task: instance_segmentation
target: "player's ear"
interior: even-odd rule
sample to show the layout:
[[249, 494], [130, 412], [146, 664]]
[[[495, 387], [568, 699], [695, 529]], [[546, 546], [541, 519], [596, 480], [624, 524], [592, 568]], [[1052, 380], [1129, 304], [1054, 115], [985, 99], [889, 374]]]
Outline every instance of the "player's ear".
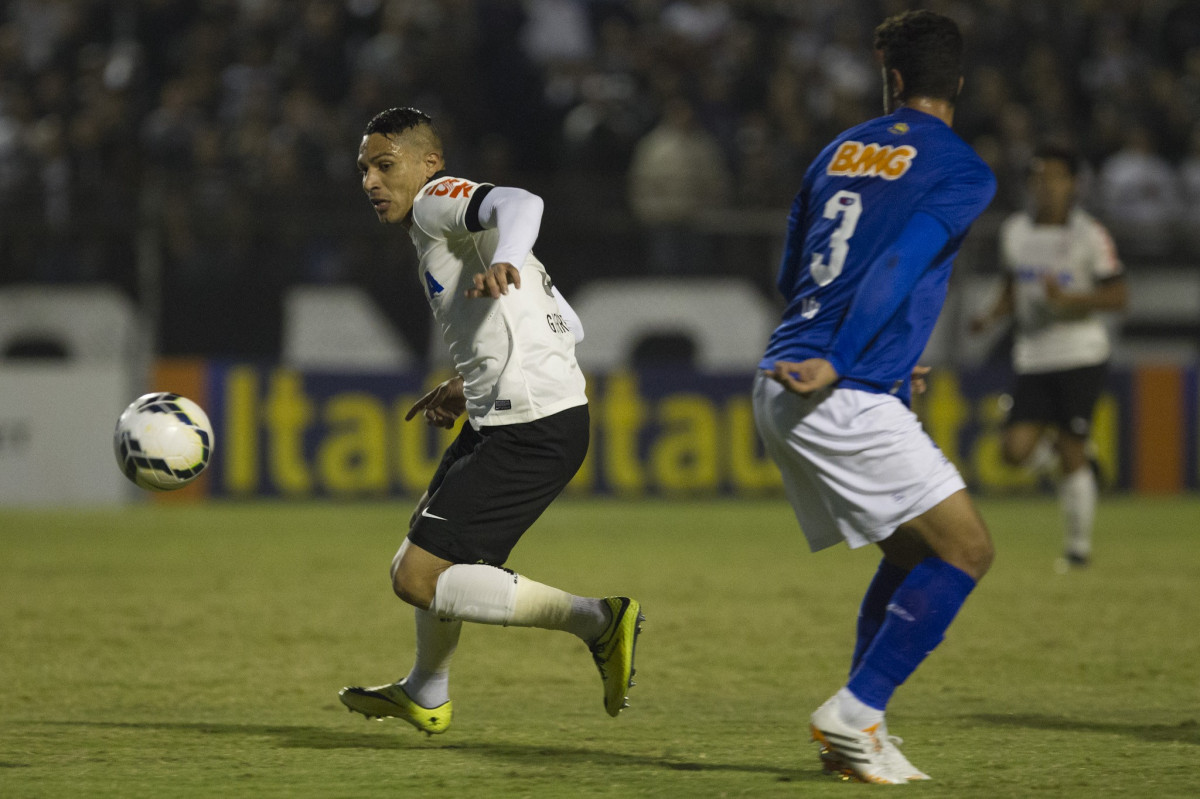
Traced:
[[900, 72], [896, 68], [888, 70], [890, 92], [892, 99], [898, 103], [902, 100], [904, 94], [904, 80]]
[[427, 178], [432, 176], [444, 168], [444, 159], [440, 152], [430, 151], [424, 157], [423, 162], [425, 169], [425, 174]]

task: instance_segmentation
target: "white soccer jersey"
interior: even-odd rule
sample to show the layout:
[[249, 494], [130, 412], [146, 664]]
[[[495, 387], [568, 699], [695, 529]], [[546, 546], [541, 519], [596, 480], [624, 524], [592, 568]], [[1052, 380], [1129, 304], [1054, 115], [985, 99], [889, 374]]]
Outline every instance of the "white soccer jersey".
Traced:
[[586, 403], [585, 380], [574, 355], [575, 339], [562, 316], [545, 268], [532, 253], [520, 264], [521, 286], [498, 299], [464, 297], [464, 291], [471, 287], [473, 275], [484, 272], [491, 264], [500, 234], [494, 229], [482, 229], [478, 223], [478, 190], [485, 185], [458, 178], [437, 175], [418, 193], [413, 206], [410, 236], [418, 251], [421, 282], [458, 372], [463, 376], [468, 416], [473, 427], [529, 422]]
[[1083, 210], [1073, 209], [1065, 225], [1037, 225], [1028, 213], [1016, 213], [1005, 221], [999, 234], [1003, 265], [1013, 278], [1016, 326], [1013, 356], [1014, 371], [1022, 374], [1061, 370], [1100, 364], [1110, 356], [1109, 334], [1103, 318], [1097, 311], [1081, 316], [1060, 316], [1046, 303], [1044, 276], [1052, 276], [1066, 293], [1088, 291], [1103, 280], [1121, 275], [1123, 270], [1110, 235], [1098, 221]]

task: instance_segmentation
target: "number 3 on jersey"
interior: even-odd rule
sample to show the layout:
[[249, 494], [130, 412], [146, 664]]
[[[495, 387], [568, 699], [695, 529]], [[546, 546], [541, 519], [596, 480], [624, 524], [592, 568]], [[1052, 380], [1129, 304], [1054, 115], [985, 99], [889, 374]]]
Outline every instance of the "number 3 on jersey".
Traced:
[[842, 272], [849, 248], [849, 240], [853, 235], [862, 211], [861, 194], [841, 189], [831, 197], [824, 206], [823, 216], [827, 219], [836, 219], [840, 213], [842, 220], [833, 231], [830, 237], [828, 260], [820, 253], [814, 253], [810, 267], [810, 273], [818, 286], [823, 286], [833, 281]]

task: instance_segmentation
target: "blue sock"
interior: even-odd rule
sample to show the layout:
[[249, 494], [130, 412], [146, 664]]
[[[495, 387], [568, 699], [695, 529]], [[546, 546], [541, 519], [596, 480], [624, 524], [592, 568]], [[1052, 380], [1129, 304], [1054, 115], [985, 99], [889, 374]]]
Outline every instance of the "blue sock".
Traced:
[[884, 710], [895, 689], [906, 680], [931, 651], [942, 641], [945, 631], [975, 586], [975, 580], [961, 570], [938, 558], [928, 558], [914, 568], [895, 591], [887, 605], [886, 618], [847, 684], [847, 688], [864, 703], [879, 710]]
[[851, 674], [856, 670], [864, 654], [872, 642], [886, 618], [887, 606], [893, 594], [910, 573], [883, 558], [864, 596], [859, 612], [856, 630], [856, 643], [852, 659]]

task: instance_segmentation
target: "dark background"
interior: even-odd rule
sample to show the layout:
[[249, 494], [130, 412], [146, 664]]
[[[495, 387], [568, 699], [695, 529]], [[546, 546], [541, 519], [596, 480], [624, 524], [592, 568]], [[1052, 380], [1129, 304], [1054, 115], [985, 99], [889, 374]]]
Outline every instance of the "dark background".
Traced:
[[[995, 268], [994, 235], [1000, 218], [1023, 204], [1022, 176], [1031, 149], [1045, 137], [1075, 143], [1088, 160], [1084, 204], [1111, 225], [1127, 264], [1191, 270], [1200, 249], [1200, 4], [1188, 2], [994, 0], [914, 3], [865, 0], [527, 0], [11, 0], [0, 5], [0, 284], [116, 284], [155, 319], [155, 347], [161, 354], [272, 358], [279, 354], [282, 298], [289, 285], [352, 284], [366, 288], [419, 354], [427, 352], [429, 320], [404, 232], [380, 227], [361, 194], [354, 163], [363, 125], [381, 108], [412, 104], [432, 114], [444, 131], [451, 174], [531, 189], [547, 200], [537, 252], [567, 295], [591, 279], [653, 274], [741, 275], [770, 294], [789, 202], [810, 159], [836, 132], [880, 113], [879, 77], [871, 51], [871, 31], [887, 14], [923, 6], [954, 16], [968, 39], [966, 87], [955, 126], [996, 170], [1000, 194], [965, 246], [960, 268], [986, 272]], [[666, 232], [636, 212], [629, 193], [637, 149], [672, 106], [691, 112], [690, 136], [714, 156], [689, 162], [720, 185], [698, 210]], [[687, 191], [686, 181], [665, 180], [661, 192]]]

